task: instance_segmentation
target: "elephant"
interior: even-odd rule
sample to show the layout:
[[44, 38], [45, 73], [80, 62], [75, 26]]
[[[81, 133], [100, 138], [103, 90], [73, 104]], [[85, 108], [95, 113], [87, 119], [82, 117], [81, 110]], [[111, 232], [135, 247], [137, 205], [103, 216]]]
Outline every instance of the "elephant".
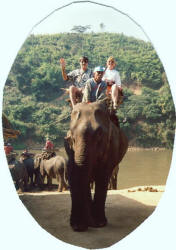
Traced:
[[[102, 227], [107, 225], [107, 219], [105, 215], [105, 203], [107, 194], [108, 184], [114, 168], [118, 165], [126, 153], [128, 146], [128, 140], [123, 131], [112, 122], [110, 118], [110, 114], [107, 103], [107, 99], [90, 103], [84, 103], [84, 102], [76, 104], [72, 110], [71, 115], [70, 128], [64, 141], [65, 150], [68, 156], [68, 162], [67, 166], [68, 170], [68, 179], [70, 187], [71, 201], [71, 206], [70, 225], [74, 231], [86, 231], [90, 227]], [[95, 184], [95, 188], [94, 197], [92, 197], [90, 186], [92, 180]]]
[[[19, 159], [20, 162], [24, 164], [27, 170], [30, 181], [30, 184], [33, 188], [34, 184], [34, 176], [36, 175], [34, 167], [34, 159], [31, 157], [25, 157], [22, 153]], [[36, 179], [35, 177], [35, 181], [36, 183]]]
[[59, 184], [58, 185], [58, 191], [61, 192], [68, 189], [67, 181], [66, 164], [66, 159], [65, 159], [61, 156], [58, 155], [53, 157], [49, 159], [44, 159], [41, 157], [41, 153], [40, 155], [36, 155], [34, 161], [34, 168], [40, 170], [40, 174], [42, 177], [44, 183], [44, 179], [46, 175], [47, 177], [47, 184], [49, 187], [52, 183], [52, 178], [56, 178]]
[[19, 193], [22, 192], [27, 191], [28, 189], [28, 175], [27, 170], [24, 164], [19, 161], [15, 160], [12, 161], [8, 163], [8, 164], [11, 175], [17, 189]]

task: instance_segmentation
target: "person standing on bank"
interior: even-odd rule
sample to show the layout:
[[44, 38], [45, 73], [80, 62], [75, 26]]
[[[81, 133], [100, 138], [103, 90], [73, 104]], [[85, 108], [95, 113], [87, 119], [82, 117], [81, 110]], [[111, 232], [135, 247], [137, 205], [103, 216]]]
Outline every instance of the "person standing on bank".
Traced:
[[113, 102], [113, 108], [116, 109], [117, 109], [118, 105], [119, 94], [120, 92], [122, 96], [121, 78], [120, 80], [120, 76], [119, 73], [116, 69], [115, 71], [116, 63], [114, 57], [110, 56], [107, 60], [107, 64], [106, 62], [107, 67], [106, 69], [102, 80], [104, 80], [107, 84], [107, 91], [111, 93], [111, 97]]
[[90, 78], [92, 77], [92, 70], [88, 69], [88, 58], [84, 56], [80, 58], [80, 69], [76, 69], [72, 71], [67, 74], [65, 70], [66, 63], [63, 57], [62, 59], [61, 57], [60, 62], [62, 72], [62, 76], [65, 81], [71, 81], [72, 84], [71, 85], [69, 88], [69, 94], [72, 106], [73, 108], [76, 103], [76, 97], [77, 95], [81, 95], [82, 96], [86, 81]]

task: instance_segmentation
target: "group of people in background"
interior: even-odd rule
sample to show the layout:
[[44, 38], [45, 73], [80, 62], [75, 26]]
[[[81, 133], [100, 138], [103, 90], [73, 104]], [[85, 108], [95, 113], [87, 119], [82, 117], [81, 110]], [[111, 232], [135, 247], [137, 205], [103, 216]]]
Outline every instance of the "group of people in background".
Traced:
[[[43, 150], [42, 148], [42, 153], [45, 157], [46, 159], [52, 157], [56, 155], [54, 149], [54, 145], [53, 143], [47, 135], [46, 140]], [[14, 152], [11, 143], [5, 143], [4, 145], [4, 149], [6, 156], [8, 160], [8, 161], [12, 160], [12, 156], [14, 161], [15, 160], [17, 155], [18, 154]], [[21, 154], [21, 156], [26, 157], [24, 158], [29, 158], [34, 157], [34, 154], [30, 152], [29, 151], [26, 147]]]
[[82, 102], [87, 102], [87, 103], [96, 101], [104, 98], [108, 95], [110, 95], [113, 103], [114, 110], [116, 110], [118, 106], [119, 95], [122, 95], [121, 79], [120, 78], [119, 72], [115, 69], [116, 65], [116, 61], [115, 61], [114, 57], [110, 56], [107, 60], [106, 64], [106, 68], [99, 66], [95, 67], [93, 71], [88, 68], [88, 58], [84, 56], [80, 58], [80, 68], [72, 71], [67, 74], [66, 71], [66, 63], [63, 57], [60, 61], [63, 79], [71, 82], [71, 86], [69, 88], [69, 94], [72, 106], [73, 106], [77, 103], [76, 99], [78, 95], [82, 97]]

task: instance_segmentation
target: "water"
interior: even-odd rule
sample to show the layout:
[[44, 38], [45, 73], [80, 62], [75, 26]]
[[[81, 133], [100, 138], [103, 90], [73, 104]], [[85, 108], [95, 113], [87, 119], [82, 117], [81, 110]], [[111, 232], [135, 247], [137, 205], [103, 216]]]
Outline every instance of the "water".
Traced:
[[157, 152], [150, 150], [151, 151], [141, 150], [143, 151], [133, 152], [127, 152], [127, 153], [122, 161], [120, 165], [118, 179], [118, 189], [122, 189], [136, 186], [157, 185], [165, 185], [168, 175], [170, 167], [172, 155], [172, 151], [170, 150], [158, 151]]
[[[165, 185], [169, 171], [172, 155], [172, 151], [170, 150], [157, 151], [147, 150], [142, 150], [135, 152], [129, 150], [120, 164], [118, 178], [118, 189], [123, 189], [137, 186], [156, 185]], [[66, 156], [64, 148], [60, 148], [58, 154], [64, 156]], [[41, 153], [41, 151], [37, 150], [30, 150], [31, 153]], [[19, 154], [23, 151], [14, 150]], [[57, 183], [57, 181], [53, 179], [53, 184]]]

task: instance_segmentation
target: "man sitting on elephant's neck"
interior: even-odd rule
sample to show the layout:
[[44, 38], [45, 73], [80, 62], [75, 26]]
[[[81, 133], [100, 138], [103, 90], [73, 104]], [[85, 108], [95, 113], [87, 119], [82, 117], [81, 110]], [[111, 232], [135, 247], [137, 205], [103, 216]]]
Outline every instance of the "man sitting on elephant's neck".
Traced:
[[[107, 87], [107, 85], [105, 81], [102, 81], [103, 76], [105, 71], [105, 68], [101, 66], [99, 66], [94, 69], [93, 78], [87, 80], [84, 91], [83, 99], [82, 102], [86, 102], [88, 103], [97, 101], [103, 99], [107, 97], [107, 91], [106, 93]], [[113, 113], [111, 110], [110, 114], [110, 118], [113, 123], [118, 127], [119, 127], [119, 121], [113, 109]]]
[[102, 81], [103, 76], [105, 68], [101, 66], [97, 66], [99, 67], [95, 67], [93, 74], [93, 78], [88, 79], [86, 83], [84, 91], [83, 98], [82, 102], [88, 102], [86, 103], [93, 102], [94, 102], [98, 100], [104, 99], [106, 96], [106, 92], [107, 86], [106, 82]]

